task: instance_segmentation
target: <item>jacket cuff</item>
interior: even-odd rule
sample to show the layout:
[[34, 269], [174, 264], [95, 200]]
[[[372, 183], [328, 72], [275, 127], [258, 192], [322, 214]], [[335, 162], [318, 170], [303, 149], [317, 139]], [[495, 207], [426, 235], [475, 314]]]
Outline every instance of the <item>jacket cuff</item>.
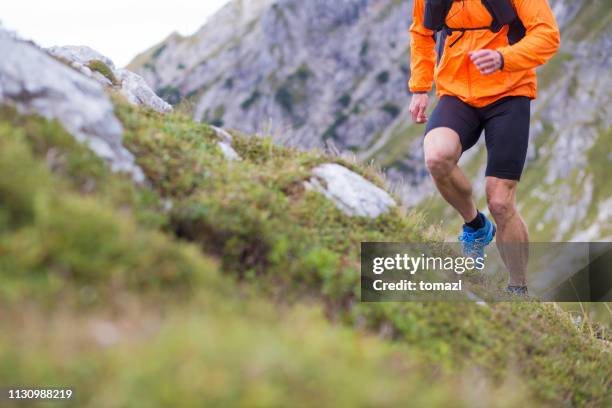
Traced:
[[507, 46], [509, 47], [503, 47], [496, 50], [501, 56], [502, 60], [502, 64], [500, 70], [502, 70], [506, 69], [506, 71], [510, 71], [508, 68], [509, 58], [509, 54], [513, 51], [509, 48], [512, 46]]
[[421, 86], [409, 86], [410, 93], [415, 94], [420, 94], [429, 93], [432, 89], [432, 87], [431, 86], [427, 87]]

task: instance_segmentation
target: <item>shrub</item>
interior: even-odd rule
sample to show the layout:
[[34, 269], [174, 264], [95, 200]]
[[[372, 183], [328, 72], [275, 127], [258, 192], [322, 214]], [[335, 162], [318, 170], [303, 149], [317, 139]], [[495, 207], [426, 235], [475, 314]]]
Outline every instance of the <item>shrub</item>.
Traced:
[[338, 103], [345, 108], [347, 108], [351, 103], [351, 96], [348, 94], [344, 94], [338, 99]]
[[393, 118], [395, 118], [399, 115], [400, 111], [400, 108], [396, 105], [392, 103], [388, 102], [383, 105], [382, 110], [388, 114]]
[[160, 97], [169, 103], [173, 105], [180, 103], [181, 99], [181, 93], [179, 89], [173, 86], [168, 85], [158, 90], [158, 93]]
[[241, 107], [243, 110], [247, 110], [258, 100], [261, 95], [259, 91], [258, 90], [254, 90], [252, 94], [250, 95], [248, 99], [247, 99], [241, 103]]
[[380, 73], [379, 73], [376, 78], [378, 83], [381, 84], [385, 84], [389, 81], [390, 75], [388, 71], [384, 71]]
[[292, 113], [293, 109], [293, 97], [290, 91], [284, 87], [280, 87], [275, 94], [275, 98], [276, 102], [280, 104], [288, 113]]

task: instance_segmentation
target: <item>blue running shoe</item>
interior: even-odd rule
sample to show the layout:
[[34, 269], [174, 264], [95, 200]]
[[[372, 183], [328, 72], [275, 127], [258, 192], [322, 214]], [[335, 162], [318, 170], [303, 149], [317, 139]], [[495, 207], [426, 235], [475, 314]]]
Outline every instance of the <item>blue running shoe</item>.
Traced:
[[461, 236], [459, 236], [459, 240], [463, 245], [463, 252], [465, 256], [473, 259], [480, 258], [484, 258], [484, 248], [493, 241], [496, 233], [496, 228], [490, 220], [483, 216], [486, 224], [480, 229], [476, 230], [466, 225], [463, 226], [463, 232]]

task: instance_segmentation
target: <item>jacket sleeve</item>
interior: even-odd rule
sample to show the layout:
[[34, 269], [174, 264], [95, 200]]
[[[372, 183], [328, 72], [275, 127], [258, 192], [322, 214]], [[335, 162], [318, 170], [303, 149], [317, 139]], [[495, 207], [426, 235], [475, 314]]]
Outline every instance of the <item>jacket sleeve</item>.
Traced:
[[502, 55], [504, 59], [504, 65], [503, 70], [510, 72], [521, 71], [535, 68], [546, 63], [558, 50], [560, 43], [560, 33], [554, 16], [547, 0], [513, 0], [514, 5], [521, 20], [526, 29], [526, 35], [522, 40], [513, 45], [500, 48], [498, 50]]
[[429, 92], [432, 88], [436, 60], [434, 32], [424, 27], [423, 21], [424, 19], [424, 4], [425, 0], [414, 0], [413, 22], [410, 28], [411, 66], [411, 77], [409, 83], [409, 88], [412, 93], [419, 92]]

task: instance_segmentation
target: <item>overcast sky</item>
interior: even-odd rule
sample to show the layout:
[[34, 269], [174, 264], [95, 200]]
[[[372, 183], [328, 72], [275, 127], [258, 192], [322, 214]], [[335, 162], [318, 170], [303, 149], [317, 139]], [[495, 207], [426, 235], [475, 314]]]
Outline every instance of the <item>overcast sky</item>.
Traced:
[[104, 0], [100, 1], [82, 0], [3, 0], [0, 9], [0, 21], [4, 27], [14, 30], [24, 38], [31, 39], [45, 47], [56, 45], [87, 45], [112, 59], [117, 66], [124, 66], [137, 54], [162, 40], [172, 32], [177, 31], [184, 35], [191, 34], [204, 24], [208, 17], [223, 6], [229, 0]]

